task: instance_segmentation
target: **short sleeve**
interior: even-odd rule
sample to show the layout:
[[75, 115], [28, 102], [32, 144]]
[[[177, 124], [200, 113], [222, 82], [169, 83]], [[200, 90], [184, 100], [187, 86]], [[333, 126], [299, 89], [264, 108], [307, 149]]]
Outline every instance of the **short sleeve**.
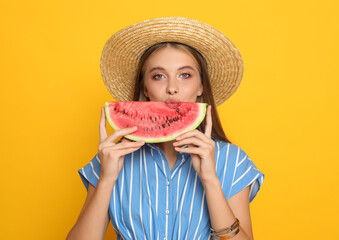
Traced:
[[259, 171], [253, 162], [245, 152], [239, 147], [238, 157], [235, 165], [232, 183], [229, 198], [239, 192], [246, 187], [250, 185], [250, 194], [249, 201], [251, 202], [257, 194], [263, 182], [264, 178], [264, 174]]
[[218, 157], [217, 160], [217, 174], [222, 184], [223, 191], [227, 199], [227, 200], [248, 186], [250, 186], [250, 191], [249, 202], [251, 202], [255, 197], [260, 189], [264, 179], [264, 174], [258, 170], [254, 163], [244, 151], [239, 147], [235, 145], [230, 143], [219, 142], [215, 145], [217, 145], [216, 153]]
[[90, 182], [95, 188], [97, 186], [100, 175], [101, 166], [98, 152], [89, 163], [82, 168], [78, 170], [79, 176], [80, 174], [81, 179], [87, 190]]

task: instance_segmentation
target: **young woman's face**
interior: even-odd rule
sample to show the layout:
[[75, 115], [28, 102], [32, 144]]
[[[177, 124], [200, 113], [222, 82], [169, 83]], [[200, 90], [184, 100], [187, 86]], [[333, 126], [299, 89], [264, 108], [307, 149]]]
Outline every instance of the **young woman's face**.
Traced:
[[150, 99], [150, 101], [161, 101], [176, 100], [182, 102], [195, 102], [198, 96], [200, 96], [203, 92], [203, 88], [198, 68], [198, 64], [194, 58], [183, 50], [167, 46], [151, 54], [145, 63], [144, 82], [145, 87], [144, 91], [144, 95]]

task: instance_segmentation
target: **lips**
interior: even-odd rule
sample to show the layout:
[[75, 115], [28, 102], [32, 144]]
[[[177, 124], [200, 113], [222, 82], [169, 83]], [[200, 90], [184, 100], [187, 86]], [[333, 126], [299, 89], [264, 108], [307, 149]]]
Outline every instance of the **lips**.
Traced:
[[175, 99], [167, 99], [165, 102], [165, 103], [169, 108], [173, 109], [177, 108], [180, 103], [180, 101]]

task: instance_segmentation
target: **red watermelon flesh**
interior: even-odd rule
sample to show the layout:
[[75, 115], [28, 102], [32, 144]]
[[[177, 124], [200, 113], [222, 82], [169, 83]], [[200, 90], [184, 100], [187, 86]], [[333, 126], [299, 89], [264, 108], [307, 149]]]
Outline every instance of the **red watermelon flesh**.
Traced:
[[129, 135], [125, 135], [126, 138], [136, 141], [140, 141], [142, 140], [149, 143], [164, 142], [174, 140], [177, 136], [183, 133], [197, 128], [205, 117], [207, 105], [206, 103], [184, 102], [166, 101], [168, 102], [152, 102], [130, 101], [126, 101], [122, 102], [105, 102], [105, 109], [106, 117], [112, 128], [116, 130], [130, 127], [137, 126], [139, 130]]

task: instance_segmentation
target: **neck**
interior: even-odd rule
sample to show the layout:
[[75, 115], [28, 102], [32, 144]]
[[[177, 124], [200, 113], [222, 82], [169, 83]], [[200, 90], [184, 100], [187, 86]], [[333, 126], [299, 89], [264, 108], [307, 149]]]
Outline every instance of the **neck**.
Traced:
[[175, 155], [176, 157], [177, 153], [174, 148], [173, 145], [174, 141], [170, 141], [168, 142], [156, 143], [155, 145], [159, 147], [164, 153], [165, 155], [169, 155], [171, 156]]
[[176, 151], [175, 150], [173, 146], [174, 141], [170, 141], [168, 142], [158, 143], [154, 144], [159, 147], [162, 150], [166, 157], [169, 165], [171, 170], [173, 166], [174, 166], [177, 160], [177, 156], [178, 152]]

